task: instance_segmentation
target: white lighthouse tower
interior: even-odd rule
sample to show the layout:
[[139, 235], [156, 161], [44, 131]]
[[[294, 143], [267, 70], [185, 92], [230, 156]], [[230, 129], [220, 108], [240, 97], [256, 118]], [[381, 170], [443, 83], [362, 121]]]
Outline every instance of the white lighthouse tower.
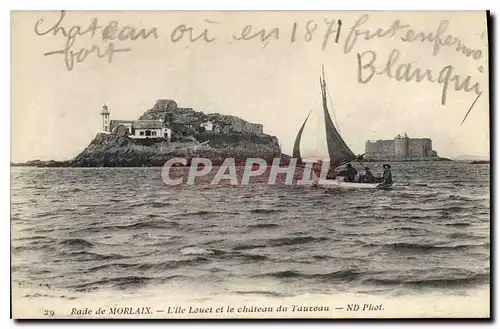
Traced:
[[102, 117], [102, 131], [105, 132], [110, 132], [110, 113], [105, 103], [102, 108], [102, 110], [100, 114]]

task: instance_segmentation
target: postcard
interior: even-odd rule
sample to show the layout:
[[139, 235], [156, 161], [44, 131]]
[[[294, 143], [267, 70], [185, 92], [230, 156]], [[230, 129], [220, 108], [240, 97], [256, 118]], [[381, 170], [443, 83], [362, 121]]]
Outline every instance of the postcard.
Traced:
[[11, 277], [13, 319], [323, 319], [490, 318], [490, 157], [489, 12], [482, 11], [12, 11], [11, 16]]

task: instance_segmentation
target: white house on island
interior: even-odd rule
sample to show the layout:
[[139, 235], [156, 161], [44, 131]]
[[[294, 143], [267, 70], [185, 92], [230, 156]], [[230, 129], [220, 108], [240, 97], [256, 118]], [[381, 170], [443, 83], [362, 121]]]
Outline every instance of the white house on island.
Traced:
[[211, 121], [205, 121], [200, 124], [201, 127], [205, 128], [206, 131], [213, 131], [213, 122]]
[[102, 119], [102, 133], [112, 134], [111, 133], [122, 136], [127, 136], [134, 139], [156, 139], [163, 138], [169, 141], [171, 140], [171, 129], [165, 126], [162, 120], [110, 120], [110, 113], [107, 106], [103, 105], [101, 113]]

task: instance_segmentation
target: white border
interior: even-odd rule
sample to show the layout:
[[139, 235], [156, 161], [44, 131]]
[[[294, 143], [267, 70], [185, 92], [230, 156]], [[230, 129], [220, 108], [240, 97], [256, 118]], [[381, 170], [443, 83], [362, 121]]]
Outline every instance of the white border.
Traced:
[[[490, 9], [493, 14], [500, 12], [500, 0], [475, 0], [431, 1], [371, 0], [327, 1], [309, 0], [296, 3], [285, 1], [256, 0], [237, 3], [229, 0], [178, 0], [174, 1], [126, 0], [117, 1], [112, 3], [100, 0], [72, 1], [55, 0], [35, 1], [8, 0], [2, 1], [1, 22], [2, 26], [1, 37], [4, 51], [0, 52], [5, 73], [2, 80], [2, 107], [0, 113], [0, 139], [2, 162], [2, 168], [0, 177], [1, 191], [2, 228], [0, 232], [3, 245], [1, 251], [2, 277], [0, 282], [2, 301], [1, 328], [10, 328], [18, 325], [9, 319], [10, 305], [10, 250], [9, 246], [10, 238], [10, 60], [10, 10], [58, 10], [62, 9], [73, 10], [184, 10], [361, 10], [481, 10]], [[174, 327], [186, 326], [197, 327], [203, 324], [175, 322], [149, 322], [145, 323], [129, 322], [135, 327], [144, 327], [153, 323]], [[89, 322], [84, 324], [78, 323], [80, 327], [88, 327], [121, 326], [126, 323], [104, 322], [95, 323]], [[388, 323], [357, 322], [349, 323], [349, 327], [386, 326]], [[273, 326], [273, 328], [284, 328], [294, 323], [280, 324], [276, 323], [266, 324], [260, 322], [252, 324], [246, 323], [242, 326]], [[294, 324], [302, 326], [348, 324], [344, 322], [338, 323], [333, 322], [329, 323], [302, 322]], [[399, 323], [418, 327], [433, 327], [439, 325], [425, 322], [419, 324]], [[70, 327], [71, 323], [55, 323], [50, 321], [43, 323], [48, 326]], [[495, 33], [494, 43], [499, 44], [499, 35]], [[497, 299], [496, 308], [491, 312], [499, 316]], [[33, 327], [35, 323], [24, 323], [23, 327]], [[467, 327], [481, 326], [481, 324], [467, 323]], [[500, 223], [496, 223], [494, 235], [498, 236], [497, 232]], [[496, 98], [492, 105], [494, 109], [498, 109]], [[499, 144], [496, 140], [495, 153], [498, 153]], [[499, 127], [498, 113], [494, 126]], [[497, 56], [494, 60], [495, 68], [498, 68]], [[495, 94], [498, 90], [498, 84], [491, 93]], [[498, 287], [497, 275], [495, 275], [494, 281]], [[217, 326], [222, 323], [218, 322], [211, 324]], [[496, 251], [493, 258], [498, 259]], [[230, 322], [231, 327], [237, 323]], [[455, 326], [456, 322], [449, 325]], [[498, 74], [495, 77], [498, 82]]]
[[71, 10], [110, 10], [114, 9], [125, 10], [237, 10], [482, 10], [495, 7], [495, 0], [484, 0], [468, 1], [464, 0], [444, 1], [427, 1], [367, 0], [336, 1], [314, 0], [296, 2], [286, 1], [256, 0], [241, 2], [222, 0], [213, 0], [209, 1], [199, 0], [167, 1], [152, 0], [130, 1], [123, 1], [111, 3], [98, 0], [75, 1], [71, 2], [59, 0], [46, 0], [42, 2], [33, 0], [20, 0], [18, 1], [9, 1], [13, 4], [7, 7], [14, 10], [30, 10], [34, 8], [41, 10], [58, 10], [62, 9]]

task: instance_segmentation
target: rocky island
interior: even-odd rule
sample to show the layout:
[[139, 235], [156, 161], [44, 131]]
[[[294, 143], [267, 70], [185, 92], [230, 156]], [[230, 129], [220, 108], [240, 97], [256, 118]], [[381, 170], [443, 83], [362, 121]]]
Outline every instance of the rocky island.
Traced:
[[186, 158], [189, 162], [191, 158], [201, 157], [210, 159], [214, 165], [220, 165], [227, 158], [234, 158], [237, 164], [251, 157], [262, 158], [271, 164], [274, 158], [282, 157], [281, 151], [277, 137], [263, 133], [263, 127], [259, 124], [254, 124], [234, 116], [218, 114], [208, 114], [188, 108], [179, 108], [176, 102], [172, 100], [158, 100], [154, 106], [142, 114], [138, 120], [131, 121], [121, 120], [109, 120], [109, 110], [104, 105], [102, 113], [103, 119], [103, 129], [94, 138], [86, 148], [77, 155], [74, 159], [66, 161], [42, 161], [36, 160], [21, 164], [12, 164], [20, 166], [55, 167], [130, 167], [163, 166], [167, 160], [176, 157]]

